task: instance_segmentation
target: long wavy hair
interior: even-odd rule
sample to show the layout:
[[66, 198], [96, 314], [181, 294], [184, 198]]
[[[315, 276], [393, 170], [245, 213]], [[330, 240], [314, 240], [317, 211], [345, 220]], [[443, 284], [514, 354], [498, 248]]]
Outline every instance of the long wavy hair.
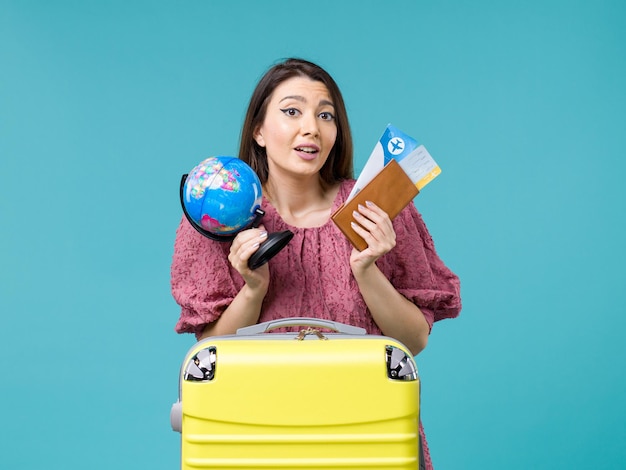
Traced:
[[243, 125], [240, 139], [239, 158], [246, 162], [255, 170], [262, 184], [266, 184], [269, 174], [269, 170], [266, 152], [265, 148], [258, 145], [254, 137], [255, 131], [262, 125], [265, 118], [268, 104], [275, 89], [283, 82], [294, 77], [307, 77], [312, 80], [322, 82], [327, 88], [335, 108], [335, 119], [337, 127], [337, 135], [335, 143], [329, 154], [327, 161], [320, 170], [320, 179], [323, 186], [330, 186], [343, 180], [353, 178], [353, 146], [351, 132], [343, 98], [338, 86], [332, 77], [321, 67], [311, 62], [296, 58], [289, 58], [275, 65], [268, 70], [258, 83], [251, 97]]

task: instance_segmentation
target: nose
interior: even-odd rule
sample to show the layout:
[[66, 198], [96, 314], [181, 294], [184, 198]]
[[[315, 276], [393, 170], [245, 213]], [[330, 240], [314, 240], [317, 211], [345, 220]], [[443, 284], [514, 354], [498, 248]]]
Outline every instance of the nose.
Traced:
[[308, 136], [319, 137], [319, 127], [317, 117], [314, 113], [305, 113], [301, 121], [301, 131], [304, 136]]

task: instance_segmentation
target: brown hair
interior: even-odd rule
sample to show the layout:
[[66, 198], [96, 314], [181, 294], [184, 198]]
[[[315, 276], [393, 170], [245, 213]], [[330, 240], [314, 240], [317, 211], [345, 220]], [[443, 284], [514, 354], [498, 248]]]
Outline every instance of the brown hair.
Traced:
[[322, 185], [330, 185], [353, 177], [353, 144], [346, 110], [342, 95], [335, 81], [324, 69], [313, 63], [302, 59], [290, 58], [271, 67], [260, 80], [252, 95], [242, 128], [239, 153], [239, 158], [249, 164], [255, 171], [264, 185], [267, 180], [269, 172], [265, 149], [258, 145], [254, 137], [254, 132], [264, 121], [268, 104], [275, 89], [283, 82], [294, 77], [307, 77], [312, 80], [321, 82], [325, 85], [329, 92], [335, 108], [335, 119], [337, 127], [337, 135], [335, 143], [324, 166], [320, 169], [320, 177]]

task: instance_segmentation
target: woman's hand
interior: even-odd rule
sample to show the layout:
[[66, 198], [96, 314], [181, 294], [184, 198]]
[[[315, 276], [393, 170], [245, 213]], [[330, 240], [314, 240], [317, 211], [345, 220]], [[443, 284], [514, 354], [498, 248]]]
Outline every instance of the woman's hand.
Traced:
[[259, 319], [263, 300], [269, 287], [269, 268], [267, 263], [254, 270], [248, 268], [248, 261], [252, 255], [267, 238], [267, 232], [262, 225], [257, 228], [245, 230], [238, 233], [231, 245], [228, 260], [244, 279], [245, 284], [217, 320], [206, 325], [199, 339], [219, 335], [234, 334], [238, 328], [255, 324]]
[[420, 309], [400, 293], [396, 289], [375, 264], [376, 260], [394, 248], [396, 244], [396, 234], [388, 214], [369, 201], [366, 206], [359, 206], [358, 211], [354, 214], [355, 222], [352, 228], [367, 242], [368, 247], [362, 251], [353, 248], [350, 258], [351, 268], [360, 291], [374, 320], [383, 334], [397, 339], [407, 346], [414, 356], [423, 350], [426, 346], [430, 329], [429, 325]]
[[237, 234], [231, 245], [228, 259], [232, 266], [240, 273], [248, 287], [254, 291], [259, 290], [266, 292], [269, 284], [269, 269], [266, 263], [255, 270], [249, 269], [248, 262], [251, 256], [257, 251], [259, 247], [267, 238], [267, 232], [264, 226], [260, 225], [259, 227], [242, 231]]
[[353, 273], [356, 275], [374, 264], [376, 260], [394, 248], [396, 244], [396, 235], [391, 221], [387, 213], [371, 202], [367, 201], [366, 206], [358, 205], [358, 211], [353, 212], [354, 220], [352, 224], [354, 231], [364, 239], [369, 246], [361, 252], [356, 249], [352, 250], [350, 262]]

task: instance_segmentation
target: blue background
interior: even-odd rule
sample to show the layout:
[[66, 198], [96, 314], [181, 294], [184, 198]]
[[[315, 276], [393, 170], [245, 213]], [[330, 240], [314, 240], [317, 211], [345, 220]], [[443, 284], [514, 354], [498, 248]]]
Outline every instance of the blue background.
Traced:
[[169, 293], [169, 271], [175, 231], [181, 215], [177, 197], [179, 177], [208, 155], [236, 153], [245, 108], [254, 85], [267, 68], [282, 57], [301, 56], [317, 62], [333, 74], [345, 95], [356, 145], [358, 171], [389, 121], [425, 144], [444, 172], [416, 199], [443, 258], [463, 279], [463, 316], [436, 324], [427, 350], [417, 358], [423, 382], [423, 417], [436, 469], [616, 469], [626, 463], [625, 292], [624, 288], [626, 95], [626, 3], [619, 1], [334, 1], [69, 1], [1, 0], [0, 5], [0, 312], [0, 383], [3, 409], [0, 436], [0, 468], [177, 469], [180, 437], [169, 428], [169, 407], [176, 398], [178, 366], [194, 338], [173, 333], [178, 310]]

